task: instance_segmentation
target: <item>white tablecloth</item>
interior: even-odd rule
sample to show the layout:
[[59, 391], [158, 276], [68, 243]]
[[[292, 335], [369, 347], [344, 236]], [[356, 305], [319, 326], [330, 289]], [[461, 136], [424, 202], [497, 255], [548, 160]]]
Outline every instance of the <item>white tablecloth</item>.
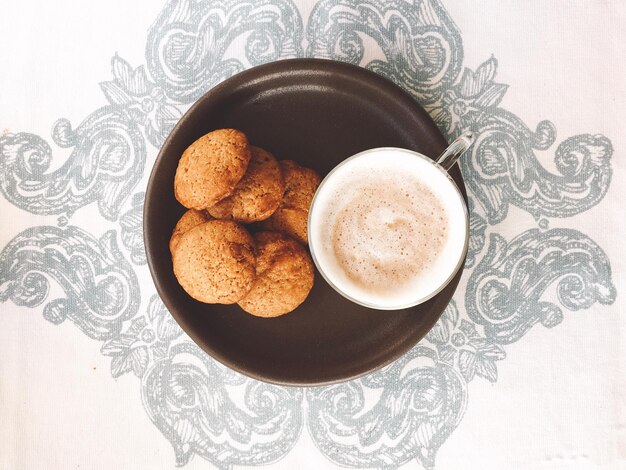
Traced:
[[[385, 1], [196, 0], [63, 2], [3, 2], [0, 22], [0, 469], [227, 468], [270, 464], [269, 468], [309, 468], [562, 469], [626, 469], [626, 431], [625, 208], [626, 3], [615, 1]], [[184, 110], [207, 89], [236, 72], [256, 64], [296, 56], [326, 57], [360, 64], [393, 79], [425, 106], [449, 139], [464, 129], [474, 129], [479, 139], [462, 166], [472, 204], [472, 243], [463, 279], [451, 305], [430, 335], [401, 360], [366, 378], [336, 386], [313, 389], [282, 388], [262, 384], [224, 369], [201, 352], [180, 330], [155, 295], [142, 249], [141, 210], [147, 175], [163, 138]]]

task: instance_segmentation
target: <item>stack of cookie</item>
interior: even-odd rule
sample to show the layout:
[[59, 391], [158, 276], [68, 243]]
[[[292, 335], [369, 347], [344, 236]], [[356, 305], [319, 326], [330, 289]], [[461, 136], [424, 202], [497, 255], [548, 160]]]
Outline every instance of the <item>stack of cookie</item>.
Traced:
[[[313, 285], [314, 275], [313, 263], [306, 249], [308, 209], [321, 178], [316, 173], [291, 161], [278, 161], [268, 151], [250, 145], [244, 133], [233, 129], [220, 129], [204, 135], [185, 150], [179, 162], [174, 181], [175, 196], [182, 205], [189, 209], [178, 222], [172, 234], [169, 245], [172, 256], [174, 272], [181, 286], [193, 298], [206, 303], [238, 304], [247, 312], [260, 317], [275, 317], [292, 311], [305, 300]], [[250, 224], [256, 233], [252, 236], [244, 224]]]

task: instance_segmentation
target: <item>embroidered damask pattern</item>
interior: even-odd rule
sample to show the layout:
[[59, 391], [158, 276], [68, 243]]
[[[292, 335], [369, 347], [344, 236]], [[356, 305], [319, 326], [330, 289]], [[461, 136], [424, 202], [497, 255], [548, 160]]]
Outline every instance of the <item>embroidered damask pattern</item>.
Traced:
[[[251, 66], [276, 60], [302, 56], [302, 18], [294, 4], [288, 0], [219, 0], [215, 1], [171, 0], [165, 6], [148, 35], [146, 57], [149, 71], [155, 82], [168, 96], [177, 102], [187, 104], [192, 102], [219, 82]], [[238, 46], [236, 56], [228, 57], [227, 51], [234, 45]]]
[[136, 275], [131, 266], [123, 257], [117, 246], [114, 230], [107, 232], [98, 240], [78, 227], [70, 226], [63, 228], [43, 226], [27, 229], [15, 237], [0, 254], [0, 301], [12, 300], [15, 304], [30, 307], [40, 306], [49, 296], [53, 284], [61, 289], [63, 296], [46, 302], [42, 316], [55, 325], [69, 319], [91, 338], [102, 340], [114, 337], [120, 333], [123, 321], [130, 319], [136, 314], [139, 304], [139, 286]]
[[530, 131], [514, 114], [499, 108], [484, 116], [472, 126], [477, 132], [477, 140], [462, 164], [464, 174], [469, 175], [466, 182], [485, 210], [489, 224], [497, 224], [506, 217], [509, 205], [513, 204], [525, 210], [538, 219], [542, 217], [568, 217], [582, 212], [596, 204], [604, 197], [609, 186], [611, 175], [610, 161], [613, 151], [610, 141], [602, 135], [583, 134], [568, 138], [557, 146], [554, 161], [558, 174], [550, 172], [541, 166], [533, 151], [550, 147], [554, 141], [555, 132], [552, 123], [545, 121], [539, 124], [535, 132]]
[[[427, 468], [434, 468], [436, 453], [461, 421], [468, 401], [468, 383], [477, 377], [495, 383], [498, 363], [506, 357], [504, 346], [519, 339], [536, 324], [552, 327], [563, 321], [563, 309], [573, 311], [615, 302], [616, 293], [607, 256], [595, 242], [577, 230], [546, 227], [557, 219], [579, 214], [600, 202], [610, 187], [613, 146], [606, 136], [588, 133], [572, 136], [557, 144], [556, 125], [545, 119], [532, 128], [500, 104], [509, 86], [496, 81], [498, 61], [492, 56], [474, 70], [463, 67], [463, 41], [459, 30], [438, 0], [320, 0], [305, 21], [292, 0], [169, 0], [148, 32], [145, 65], [134, 67], [116, 54], [111, 61], [112, 79], [99, 84], [107, 104], [98, 108], [74, 129], [65, 118], [54, 123], [51, 143], [39, 136], [23, 132], [0, 135], [0, 192], [13, 205], [32, 214], [58, 215], [58, 226], [32, 227], [16, 235], [0, 253], [0, 301], [33, 308], [43, 306], [43, 317], [56, 324], [68, 319], [92, 338], [102, 341], [102, 354], [110, 357], [113, 377], [132, 373], [140, 379], [143, 403], [150, 419], [174, 448], [177, 465], [184, 465], [196, 454], [220, 468], [275, 462], [289, 452], [305, 427], [322, 454], [339, 465], [362, 468], [396, 468], [414, 458]], [[146, 263], [142, 237], [143, 192], [135, 187], [144, 175], [147, 156], [154, 154], [189, 104], [222, 80], [253, 65], [291, 57], [321, 57], [358, 64], [390, 79], [412, 94], [427, 110], [448, 139], [472, 129], [478, 139], [461, 164], [469, 194], [471, 236], [466, 266], [470, 271], [466, 292], [449, 305], [437, 324], [420, 344], [399, 360], [363, 378], [338, 385], [304, 390], [263, 384], [233, 372], [208, 357], [186, 337], [150, 288], [141, 293], [135, 271]], [[73, 213], [93, 203], [113, 228], [99, 238], [74, 225]], [[541, 228], [523, 227], [526, 231], [508, 240], [496, 232], [498, 223], [506, 220], [511, 205], [530, 213]], [[554, 158], [554, 171], [542, 165], [545, 158]], [[142, 294], [148, 306], [140, 309]], [[118, 236], [126, 256], [118, 249]]]
[[147, 263], [143, 241], [143, 214], [144, 192], [134, 194], [131, 201], [131, 208], [122, 214], [119, 220], [120, 226], [120, 233], [123, 245], [130, 253], [130, 258], [133, 263], [141, 265]]
[[531, 228], [508, 243], [498, 234], [491, 234], [488, 251], [470, 277], [466, 292], [466, 306], [470, 319], [478, 325], [484, 326], [487, 337], [500, 344], [506, 344], [517, 341], [535, 324], [540, 323], [546, 327], [554, 327], [563, 320], [563, 311], [559, 305], [542, 299], [549, 288], [555, 287], [559, 304], [569, 310], [577, 310], [589, 308], [596, 302], [609, 305], [615, 301], [616, 290], [612, 282], [609, 260], [598, 245], [585, 235], [573, 229], [553, 229], [545, 232]]
[[124, 109], [114, 106], [105, 106], [92, 114], [74, 130], [67, 119], [61, 119], [56, 122], [52, 132], [53, 140], [59, 147], [73, 149], [67, 160], [55, 170], [49, 171], [53, 158], [50, 145], [39, 136], [26, 133], [10, 134], [0, 137], [0, 189], [7, 200], [26, 211], [41, 215], [60, 214], [70, 216], [79, 208], [96, 201], [102, 216], [110, 220], [116, 220], [120, 209], [130, 190], [137, 184], [143, 173], [146, 156], [145, 142], [138, 128]]
[[[302, 389], [281, 387], [251, 380], [225, 368], [210, 358], [193, 343], [184, 342], [170, 347], [167, 356], [154, 363], [144, 374], [141, 385], [143, 402], [149, 417], [174, 446], [177, 465], [184, 465], [195, 453], [221, 468], [229, 468], [235, 465], [255, 465], [273, 462], [286, 454], [294, 445], [302, 429]], [[228, 392], [231, 387], [243, 388], [243, 404], [233, 402]]]
[[118, 377], [125, 373], [132, 371], [139, 378], [143, 376], [149, 365], [164, 358], [167, 354], [168, 348], [171, 341], [183, 335], [183, 331], [169, 313], [157, 295], [152, 295], [146, 314], [134, 317], [120, 334], [104, 342], [101, 350], [102, 354], [111, 357], [111, 373], [113, 377]]
[[[307, 401], [309, 405], [308, 424], [310, 433], [318, 447], [325, 455], [341, 465], [356, 467], [394, 468], [416, 457], [427, 468], [433, 466], [436, 452], [458, 424], [464, 411], [467, 398], [466, 382], [456, 369], [449, 364], [440, 360], [435, 349], [418, 345], [400, 359], [381, 371], [359, 380], [307, 391]], [[368, 403], [373, 395], [378, 397], [374, 404]]]
[[157, 148], [161, 145], [175, 124], [182, 115], [179, 109], [170, 101], [166, 97], [163, 89], [149, 80], [143, 66], [134, 69], [124, 60], [117, 55], [112, 58], [112, 66], [113, 80], [100, 83], [101, 90], [111, 105], [123, 107], [132, 121], [138, 126], [143, 128], [149, 142]]
[[[461, 68], [463, 51], [460, 34], [453, 22], [439, 3], [435, 1], [408, 2], [399, 0], [381, 2], [349, 0], [324, 0], [317, 3], [308, 21], [307, 35], [308, 43], [307, 56], [327, 58], [364, 66], [390, 79], [406, 89], [416, 97], [422, 105], [427, 106], [437, 101], [445, 89], [452, 85]], [[383, 52], [383, 56], [364, 62], [366, 55], [363, 36], [373, 40]]]

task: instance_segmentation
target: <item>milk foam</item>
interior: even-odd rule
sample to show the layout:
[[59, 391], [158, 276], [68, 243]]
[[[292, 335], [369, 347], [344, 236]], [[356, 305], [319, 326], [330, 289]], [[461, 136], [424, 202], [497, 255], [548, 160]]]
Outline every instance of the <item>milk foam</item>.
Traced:
[[309, 238], [311, 249], [319, 268], [328, 280], [349, 297], [362, 303], [379, 308], [390, 309], [411, 305], [436, 293], [456, 271], [466, 249], [467, 221], [465, 206], [456, 188], [441, 171], [430, 162], [401, 149], [375, 149], [352, 158], [335, 169], [323, 182], [315, 198], [309, 221]]
[[[330, 223], [326, 228], [332, 241], [334, 255], [347, 277], [364, 288], [384, 293], [390, 289], [401, 289], [404, 284], [429, 267], [440, 254], [447, 238], [447, 215], [438, 198], [414, 176], [394, 172], [379, 175], [369, 174], [367, 179], [355, 183], [351, 199], [344, 198], [344, 204], [338, 204], [339, 211], [329, 207], [328, 218]], [[340, 194], [336, 194], [335, 199], [342, 199]]]

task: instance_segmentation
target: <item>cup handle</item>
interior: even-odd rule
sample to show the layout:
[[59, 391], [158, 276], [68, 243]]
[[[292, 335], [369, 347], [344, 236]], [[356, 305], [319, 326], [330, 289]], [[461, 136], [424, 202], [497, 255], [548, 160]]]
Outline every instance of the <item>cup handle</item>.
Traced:
[[445, 170], [449, 171], [463, 153], [465, 153], [475, 140], [474, 133], [470, 131], [463, 133], [453, 141], [435, 161]]

